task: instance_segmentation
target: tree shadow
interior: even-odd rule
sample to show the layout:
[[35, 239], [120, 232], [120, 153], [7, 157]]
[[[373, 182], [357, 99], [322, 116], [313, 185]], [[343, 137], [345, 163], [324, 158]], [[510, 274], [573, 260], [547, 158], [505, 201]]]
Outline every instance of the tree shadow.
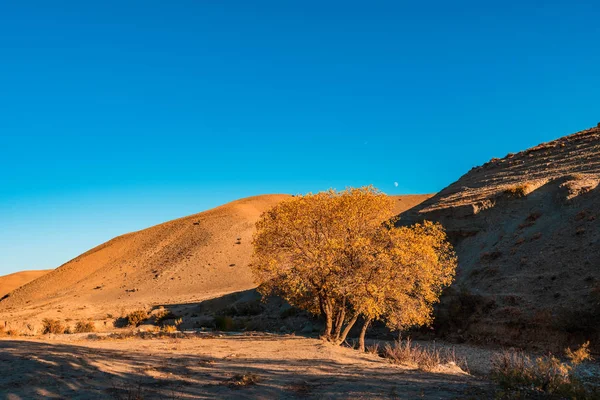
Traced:
[[[240, 357], [233, 355], [220, 358], [199, 354], [160, 352], [152, 347], [165, 342], [146, 341], [135, 350], [124, 351], [67, 344], [55, 344], [31, 341], [1, 340], [0, 345], [0, 363], [5, 369], [0, 377], [0, 391], [8, 399], [73, 398], [155, 399], [184, 398], [242, 398], [289, 399], [298, 398], [463, 398], [468, 395], [477, 398], [485, 397], [491, 388], [485, 382], [469, 377], [411, 371], [392, 367], [380, 362], [380, 367], [365, 367], [364, 358], [359, 358], [363, 364], [353, 362], [353, 354], [344, 364], [325, 357], [321, 359]], [[245, 341], [249, 338], [230, 339]]]

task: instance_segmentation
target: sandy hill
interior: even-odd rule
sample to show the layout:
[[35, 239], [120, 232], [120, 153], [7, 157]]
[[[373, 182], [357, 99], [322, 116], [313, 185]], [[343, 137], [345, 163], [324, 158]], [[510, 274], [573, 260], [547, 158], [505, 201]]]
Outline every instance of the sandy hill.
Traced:
[[425, 219], [440, 221], [447, 229], [459, 255], [459, 270], [456, 283], [444, 300], [438, 320], [438, 329], [452, 332], [463, 338], [473, 338], [523, 344], [543, 340], [559, 344], [563, 340], [581, 340], [588, 338], [600, 343], [600, 201], [600, 126], [494, 160], [475, 168], [433, 197], [401, 215], [401, 225]]
[[[248, 266], [251, 254], [251, 239], [256, 221], [263, 212], [290, 196], [286, 195], [265, 195], [243, 199], [197, 214], [168, 222], [140, 231], [117, 237], [83, 254], [36, 280], [10, 293], [8, 297], [0, 302], [0, 321], [16, 321], [38, 320], [43, 316], [76, 319], [86, 317], [104, 319], [107, 314], [118, 315], [127, 310], [157, 304], [189, 303], [256, 287]], [[414, 195], [410, 196], [396, 196], [396, 213], [402, 212], [431, 196]]]
[[28, 270], [26, 271], [22, 271], [3, 276], [0, 276], [0, 298], [19, 287], [24, 285], [38, 278], [52, 270]]

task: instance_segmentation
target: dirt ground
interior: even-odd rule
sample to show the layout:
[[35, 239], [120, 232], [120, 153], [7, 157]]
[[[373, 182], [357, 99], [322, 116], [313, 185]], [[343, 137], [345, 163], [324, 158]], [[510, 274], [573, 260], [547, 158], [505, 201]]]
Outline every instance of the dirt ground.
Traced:
[[52, 338], [22, 339], [0, 339], [0, 392], [4, 398], [10, 400], [51, 398], [74, 399], [182, 399], [186, 398], [277, 399], [311, 398], [328, 399], [415, 399], [473, 399], [490, 398], [493, 389], [488, 382], [465, 373], [456, 367], [449, 367], [441, 372], [431, 373], [394, 365], [375, 355], [363, 354], [348, 348], [335, 347], [320, 340], [301, 337], [262, 334], [257, 336], [237, 336], [149, 339], [89, 340], [86, 335], [63, 335]]

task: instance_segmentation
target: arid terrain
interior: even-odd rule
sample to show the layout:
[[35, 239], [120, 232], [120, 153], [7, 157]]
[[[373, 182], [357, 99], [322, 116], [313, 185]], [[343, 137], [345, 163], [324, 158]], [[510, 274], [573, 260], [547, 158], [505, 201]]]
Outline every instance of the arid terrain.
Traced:
[[[72, 321], [90, 318], [97, 321], [98, 329], [110, 328], [115, 319], [130, 311], [142, 308], [147, 309], [160, 305], [194, 304], [204, 300], [220, 297], [255, 288], [256, 284], [248, 267], [252, 250], [251, 241], [255, 222], [262, 213], [290, 195], [264, 195], [239, 200], [208, 211], [171, 221], [140, 231], [120, 236], [89, 251], [31, 282], [13, 291], [0, 302], [0, 325], [27, 334], [39, 333], [41, 320], [46, 317]], [[427, 195], [394, 196], [395, 204], [394, 213], [399, 213], [412, 207], [431, 196]]]
[[459, 267], [455, 284], [443, 300], [436, 327], [458, 339], [514, 345], [561, 347], [568, 343], [590, 340], [600, 345], [600, 251], [600, 198], [597, 185], [600, 181], [600, 127], [596, 127], [499, 159], [494, 159], [480, 167], [476, 167], [430, 199], [401, 214], [401, 225], [423, 220], [439, 221], [443, 224], [452, 240], [459, 258]]
[[[0, 339], [0, 362], [11, 373], [0, 376], [0, 390], [7, 399], [52, 398], [401, 398], [495, 398], [512, 398], [488, 381], [492, 356], [504, 346], [517, 346], [538, 355], [550, 349], [560, 356], [566, 347], [590, 341], [593, 353], [600, 342], [600, 254], [597, 249], [600, 240], [598, 184], [600, 180], [600, 127], [584, 131], [478, 166], [436, 195], [394, 196], [395, 210], [388, 217], [399, 216], [398, 224], [406, 225], [425, 220], [438, 221], [444, 226], [460, 260], [455, 283], [443, 294], [432, 330], [412, 333], [422, 338], [444, 338], [438, 342], [423, 342], [422, 346], [450, 349], [459, 364], [445, 362], [430, 370], [391, 363], [382, 351], [362, 354], [352, 349], [352, 339], [340, 348], [318, 339], [323, 322], [275, 297], [261, 302], [249, 266], [254, 225], [262, 213], [290, 195], [266, 195], [242, 199], [217, 208], [115, 238], [36, 278], [32, 273], [11, 275], [0, 279], [13, 285], [0, 302], [0, 325], [8, 335]], [[56, 319], [71, 331], [77, 322], [88, 321], [96, 333], [42, 334], [42, 318]], [[374, 327], [371, 343], [388, 344], [393, 337], [382, 325]], [[126, 327], [128, 313], [135, 310], [147, 310], [138, 327]], [[160, 332], [159, 321], [177, 321], [179, 332]], [[583, 369], [587, 377], [598, 383], [599, 366], [591, 363]]]
[[10, 292], [38, 278], [51, 271], [52, 270], [29, 270], [25, 271], [21, 271], [4, 276], [0, 276], [0, 298], [1, 298]]
[[359, 353], [351, 349], [336, 347], [316, 339], [288, 336], [258, 334], [254, 336], [197, 337], [182, 339], [159, 339], [89, 340], [81, 337], [63, 337], [54, 339], [17, 341], [13, 340], [0, 340], [0, 363], [12, 373], [0, 375], [0, 392], [9, 400], [52, 398], [180, 399], [187, 398], [267, 399], [322, 398], [332, 399], [419, 398], [432, 399], [485, 398], [490, 391], [490, 383], [467, 375], [455, 366], [448, 366], [436, 372], [423, 372], [413, 368], [393, 365], [376, 355]]

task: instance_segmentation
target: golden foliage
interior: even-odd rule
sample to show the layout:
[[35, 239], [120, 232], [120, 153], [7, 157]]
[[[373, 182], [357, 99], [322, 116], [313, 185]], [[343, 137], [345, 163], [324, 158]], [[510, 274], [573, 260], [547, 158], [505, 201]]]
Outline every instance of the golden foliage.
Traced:
[[140, 309], [141, 310], [136, 310], [128, 314], [126, 318], [127, 318], [127, 322], [129, 326], [133, 326], [135, 327], [139, 326], [142, 322], [149, 318], [149, 316], [146, 310]]
[[572, 364], [577, 365], [581, 364], [584, 361], [588, 360], [592, 360], [589, 348], [591, 342], [587, 341], [577, 350], [573, 351], [569, 348], [565, 349], [565, 354]]
[[398, 329], [431, 323], [433, 304], [438, 301], [442, 289], [452, 282], [456, 265], [456, 258], [441, 225], [427, 222], [410, 227], [395, 228], [392, 221], [385, 222], [391, 213], [394, 204], [388, 196], [370, 186], [361, 188], [350, 188], [340, 192], [330, 191], [295, 197], [279, 204], [261, 216], [253, 239], [254, 251], [252, 269], [263, 295], [274, 293], [281, 295], [292, 305], [318, 315], [324, 315], [327, 323], [325, 338], [338, 343], [343, 342], [349, 330], [360, 316], [366, 321], [361, 336], [361, 348], [365, 332], [372, 320], [385, 320], [390, 328]]

